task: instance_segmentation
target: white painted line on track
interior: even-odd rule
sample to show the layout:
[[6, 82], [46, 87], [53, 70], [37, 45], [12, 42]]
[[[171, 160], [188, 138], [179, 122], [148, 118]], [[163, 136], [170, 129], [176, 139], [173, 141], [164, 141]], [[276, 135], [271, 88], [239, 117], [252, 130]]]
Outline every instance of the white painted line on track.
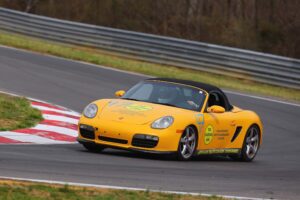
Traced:
[[77, 113], [73, 111], [65, 111], [52, 108], [44, 107], [46, 106], [31, 105], [33, 107], [40, 110], [45, 111], [53, 111], [58, 113], [71, 115], [77, 117], [81, 116]]
[[143, 77], [148, 78], [154, 77], [155, 76], [146, 75], [141, 73], [128, 71], [120, 69], [110, 67], [101, 65], [93, 64], [95, 63], [90, 63], [83, 61], [78, 60], [74, 60], [66, 58], [53, 55], [48, 54], [44, 54], [34, 51], [23, 49], [21, 49], [13, 47], [8, 46], [0, 45], [0, 47], [9, 49], [18, 51], [22, 51], [22, 52], [35, 54], [57, 59], [66, 61], [71, 62], [80, 63], [86, 65], [92, 66], [94, 67], [98, 67], [109, 70], [134, 75]]
[[52, 131], [60, 134], [67, 135], [73, 137], [77, 137], [78, 135], [78, 134], [77, 130], [75, 130], [67, 128], [55, 126], [50, 125], [38, 124], [38, 125], [32, 128], [31, 129], [47, 131]]
[[[0, 90], [0, 93], [3, 93], [8, 94], [12, 96], [24, 97], [32, 101], [36, 101], [49, 104], [54, 105], [54, 103], [50, 102], [46, 102], [46, 101], [30, 97], [14, 93], [10, 91], [8, 91]], [[64, 114], [70, 114], [69, 112], [73, 113], [74, 114], [76, 115], [74, 116], [80, 116], [80, 113], [74, 111], [68, 108], [60, 106], [55, 104], [55, 106], [59, 107], [66, 110], [67, 113]], [[52, 110], [49, 111], [57, 111], [58, 113], [58, 110], [56, 109]], [[44, 110], [47, 110], [47, 107], [44, 107]], [[48, 111], [50, 109], [49, 107]], [[64, 110], [59, 110], [62, 111]], [[0, 46], [1, 48], [1, 44]], [[33, 106], [32, 104], [31, 106]]]
[[[72, 62], [80, 63], [86, 65], [96, 67], [113, 71], [117, 71], [117, 72], [129, 74], [143, 77], [147, 78], [151, 78], [155, 76], [153, 76], [147, 75], [135, 72], [132, 72], [114, 68], [100, 65], [97, 65], [92, 63], [88, 63], [83, 61], [79, 61], [65, 58], [52, 55], [47, 55], [32, 51], [28, 50], [15, 48], [2, 45], [0, 45], [0, 47], [1, 47], [18, 51], [22, 51], [28, 53], [33, 53], [33, 54], [45, 56], [53, 58], [67, 61]], [[236, 95], [252, 98], [261, 100], [268, 101], [276, 103], [284, 104], [286, 105], [300, 107], [300, 104], [288, 102], [281, 100], [277, 100], [266, 97], [262, 97], [248, 94], [244, 93], [237, 92], [231, 91], [224, 89], [224, 92]]]
[[50, 139], [36, 135], [31, 134], [21, 133], [10, 131], [6, 131], [4, 132], [0, 132], [0, 136], [8, 138], [14, 140], [22, 142], [32, 143], [34, 142], [40, 144], [62, 144], [66, 143], [65, 141], [61, 141], [55, 140]]
[[293, 106], [300, 107], [300, 104], [295, 103], [287, 102], [281, 100], [271, 99], [266, 97], [262, 97], [253, 95], [245, 94], [237, 92], [230, 91], [226, 90], [222, 90], [226, 93], [240, 96], [248, 97], [261, 100], [268, 101], [272, 102], [277, 103]]
[[[173, 194], [184, 195], [201, 196], [210, 197], [214, 196], [221, 197], [229, 199], [248, 200], [269, 200], [271, 199], [261, 198], [255, 198], [238, 196], [224, 195], [217, 195], [204, 193], [188, 192], [174, 191], [158, 190], [154, 190], [145, 188], [127, 187], [120, 186], [104, 185], [92, 184], [80, 183], [72, 182], [54, 181], [50, 180], [34, 179], [24, 178], [12, 177], [0, 176], [0, 179], [8, 180], [23, 181], [51, 184], [64, 185], [74, 186], [85, 187], [90, 187], [106, 189], [120, 190], [139, 191], [147, 191], [160, 193]], [[272, 200], [276, 200], [274, 199], [272, 198]]]
[[[155, 78], [154, 76], [143, 74], [136, 72], [127, 71], [120, 69], [115, 68], [101, 65], [93, 64], [95, 63], [90, 63], [83, 61], [77, 61], [75, 60], [75, 62], [78, 62], [82, 64], [91, 66], [100, 68], [109, 70], [118, 72], [123, 73], [129, 74], [132, 75], [139, 76], [147, 78]], [[70, 61], [69, 59], [65, 59], [69, 61]], [[72, 61], [74, 61], [74, 60], [70, 60]]]
[[47, 120], [53, 120], [58, 121], [65, 122], [77, 125], [78, 124], [78, 120], [76, 119], [71, 118], [62, 116], [58, 116], [46, 114], [43, 114], [43, 118]]

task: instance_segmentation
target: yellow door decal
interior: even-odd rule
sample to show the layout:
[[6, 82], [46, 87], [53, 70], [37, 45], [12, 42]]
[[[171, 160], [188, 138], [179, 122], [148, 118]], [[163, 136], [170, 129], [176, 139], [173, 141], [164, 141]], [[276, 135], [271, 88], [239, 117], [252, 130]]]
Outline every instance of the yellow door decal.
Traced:
[[208, 125], [205, 131], [204, 140], [204, 142], [207, 146], [207, 144], [211, 143], [211, 142], [213, 138], [213, 127], [212, 125]]
[[196, 117], [196, 121], [198, 125], [203, 125], [204, 123], [204, 115], [202, 114], [197, 114]]

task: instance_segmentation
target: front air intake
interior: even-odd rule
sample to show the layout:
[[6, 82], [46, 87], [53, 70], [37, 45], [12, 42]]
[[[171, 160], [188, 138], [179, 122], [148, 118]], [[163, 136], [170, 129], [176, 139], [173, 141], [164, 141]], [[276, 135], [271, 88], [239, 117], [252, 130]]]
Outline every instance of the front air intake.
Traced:
[[81, 123], [79, 127], [80, 135], [84, 138], [91, 139], [95, 139], [95, 132], [93, 127], [91, 126], [86, 125], [82, 124]]
[[134, 135], [134, 136], [132, 140], [132, 146], [147, 148], [153, 148], [157, 146], [159, 138], [156, 136], [141, 134], [138, 134]]
[[111, 142], [115, 143], [126, 144], [129, 142], [126, 140], [115, 138], [107, 137], [103, 136], [99, 136], [98, 138], [103, 141]]

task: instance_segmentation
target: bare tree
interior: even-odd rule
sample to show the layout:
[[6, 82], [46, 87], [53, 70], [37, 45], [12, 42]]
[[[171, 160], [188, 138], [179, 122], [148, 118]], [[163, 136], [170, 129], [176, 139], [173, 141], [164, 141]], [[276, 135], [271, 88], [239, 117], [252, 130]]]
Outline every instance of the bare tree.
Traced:
[[38, 0], [24, 0], [26, 5], [25, 10], [24, 11], [28, 13], [31, 12], [31, 11], [35, 5], [40, 1]]
[[72, 20], [87, 23], [136, 31], [195, 40], [223, 45], [243, 48], [300, 58], [300, 41], [299, 37], [300, 33], [300, 0], [209, 0], [0, 0], [0, 6], [27, 12], [68, 20]]

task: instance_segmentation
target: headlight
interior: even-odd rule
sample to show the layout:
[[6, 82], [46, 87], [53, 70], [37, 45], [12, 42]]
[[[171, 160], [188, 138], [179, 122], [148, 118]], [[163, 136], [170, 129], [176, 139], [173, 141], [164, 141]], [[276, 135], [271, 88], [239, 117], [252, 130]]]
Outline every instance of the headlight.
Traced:
[[94, 118], [96, 116], [98, 109], [98, 108], [96, 104], [90, 104], [84, 109], [83, 113], [85, 117], [90, 118]]
[[161, 118], [160, 118], [156, 120], [152, 123], [151, 127], [155, 129], [163, 129], [167, 128], [172, 125], [173, 121], [174, 123], [174, 118], [171, 116], [166, 116]]

